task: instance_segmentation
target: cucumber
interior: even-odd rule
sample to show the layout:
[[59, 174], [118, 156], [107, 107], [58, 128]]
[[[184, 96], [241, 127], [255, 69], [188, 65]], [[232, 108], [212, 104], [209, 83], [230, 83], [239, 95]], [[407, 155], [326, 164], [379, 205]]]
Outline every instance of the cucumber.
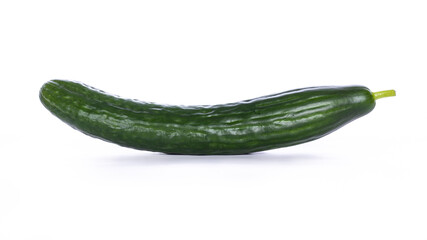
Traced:
[[39, 96], [42, 103], [50, 112], [72, 127], [90, 136], [130, 148], [172, 154], [205, 155], [230, 154], [244, 154], [290, 146], [307, 142], [323, 137], [352, 121], [374, 110], [376, 99], [395, 95], [394, 90], [373, 93], [365, 86], [330, 86], [302, 88], [234, 103], [214, 105], [185, 106], [163, 105], [118, 97], [78, 82], [62, 80], [51, 80], [42, 86]]

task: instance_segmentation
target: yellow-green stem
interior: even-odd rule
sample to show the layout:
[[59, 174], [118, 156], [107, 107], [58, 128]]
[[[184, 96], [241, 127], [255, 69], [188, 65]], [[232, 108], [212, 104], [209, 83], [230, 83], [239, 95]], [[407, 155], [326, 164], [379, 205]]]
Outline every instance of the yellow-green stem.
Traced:
[[396, 96], [396, 94], [395, 90], [386, 90], [384, 91], [375, 92], [374, 91], [373, 96], [375, 100], [382, 98]]

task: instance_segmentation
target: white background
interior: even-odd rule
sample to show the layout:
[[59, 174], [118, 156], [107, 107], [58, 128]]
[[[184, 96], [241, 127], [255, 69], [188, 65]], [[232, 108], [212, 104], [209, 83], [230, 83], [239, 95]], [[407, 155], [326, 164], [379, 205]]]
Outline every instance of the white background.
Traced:
[[[1, 0], [0, 5], [0, 78], [1, 82], [0, 195], [0, 240], [49, 239], [295, 239], [427, 239], [427, 160], [426, 156], [427, 2], [410, 0], [308, 1], [187, 1], [92, 1], [37, 1]], [[172, 156], [128, 149], [88, 137], [70, 128], [44, 109], [38, 98], [38, 92], [43, 83], [51, 79], [76, 80], [124, 97], [170, 104], [211, 104], [233, 102], [301, 87], [325, 85], [365, 85], [373, 91], [396, 89], [397, 97], [379, 100], [374, 112], [319, 140], [302, 145], [243, 156]]]

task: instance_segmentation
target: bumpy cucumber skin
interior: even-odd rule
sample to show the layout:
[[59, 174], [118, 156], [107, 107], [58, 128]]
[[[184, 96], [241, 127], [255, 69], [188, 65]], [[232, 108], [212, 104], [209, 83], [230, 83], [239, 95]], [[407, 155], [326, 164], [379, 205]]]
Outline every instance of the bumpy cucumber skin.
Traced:
[[40, 100], [49, 111], [72, 127], [88, 135], [126, 147], [143, 150], [173, 154], [204, 155], [235, 154], [244, 154], [295, 145], [314, 140], [326, 135], [373, 110], [375, 106], [375, 101], [371, 92], [368, 88], [362, 86], [330, 87], [315, 87], [298, 89], [234, 103], [206, 106], [184, 106], [162, 105], [117, 97], [81, 83], [63, 80], [51, 80], [43, 85], [40, 91]]

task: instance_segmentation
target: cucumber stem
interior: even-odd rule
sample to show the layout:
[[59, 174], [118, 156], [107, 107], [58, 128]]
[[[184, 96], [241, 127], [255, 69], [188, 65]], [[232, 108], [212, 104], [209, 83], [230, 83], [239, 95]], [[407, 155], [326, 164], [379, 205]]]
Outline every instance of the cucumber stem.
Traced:
[[382, 98], [396, 96], [396, 94], [395, 90], [386, 90], [384, 91], [375, 92], [374, 91], [373, 96], [375, 100]]

